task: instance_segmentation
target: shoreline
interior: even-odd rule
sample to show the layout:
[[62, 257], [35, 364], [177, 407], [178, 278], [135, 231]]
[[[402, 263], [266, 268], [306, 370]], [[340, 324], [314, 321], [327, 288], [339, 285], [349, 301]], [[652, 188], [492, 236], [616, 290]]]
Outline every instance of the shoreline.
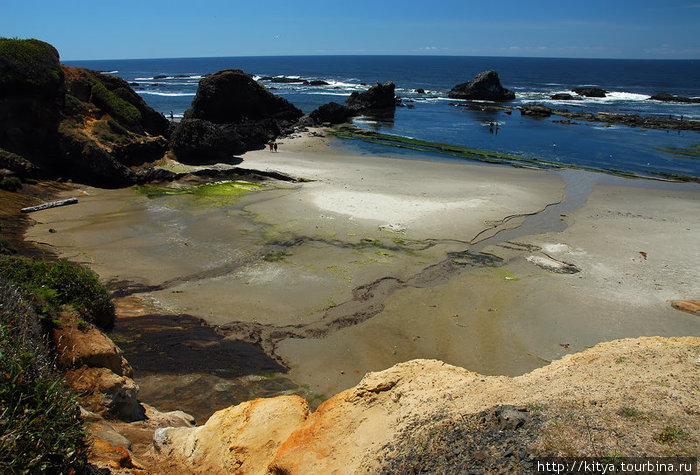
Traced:
[[[228, 340], [253, 343], [292, 369], [284, 378], [309, 387], [306, 397], [319, 399], [356, 384], [362, 374], [418, 357], [435, 358], [485, 374], [520, 375], [573, 351], [639, 331], [626, 322], [631, 318], [619, 302], [600, 301], [569, 310], [568, 325], [587, 313], [612, 309], [620, 320], [619, 328], [580, 329], [574, 340], [555, 327], [564, 324], [546, 289], [553, 289], [578, 307], [581, 296], [569, 289], [574, 283], [600, 290], [593, 258], [580, 275], [559, 276], [533, 266], [524, 257], [543, 251], [567, 261], [580, 259], [544, 248], [584, 250], [587, 243], [576, 240], [577, 248], [559, 240], [559, 233], [546, 235], [552, 242], [529, 238], [518, 251], [494, 244], [480, 251], [496, 257], [496, 261], [482, 262], [466, 253], [475, 237], [492, 226], [518, 227], [523, 219], [504, 219], [517, 214], [537, 214], [563, 199], [564, 180], [554, 172], [347, 155], [333, 151], [324, 137], [304, 136], [280, 141], [280, 152], [257, 151], [244, 153], [242, 166], [263, 171], [274, 170], [312, 181], [249, 193], [224, 216], [178, 196], [162, 225], [184, 217], [191, 229], [142, 233], [159, 222], [159, 206], [126, 190], [100, 190], [81, 187], [86, 193], [82, 206], [41, 212], [41, 223], [29, 230], [28, 239], [46, 240], [48, 226], [59, 231], [48, 236], [59, 254], [86, 262], [105, 279], [125, 278], [145, 286], [180, 279], [168, 288], [134, 295], [157, 310], [203, 318]], [[655, 302], [640, 314], [641, 328], [660, 328], [662, 336], [700, 334], [697, 319]], [[684, 196], [688, 207], [699, 200], [696, 192], [665, 191], [651, 194]], [[575, 209], [561, 219], [571, 226], [590, 219]], [[538, 316], [532, 329], [518, 315], [526, 308]], [[653, 196], [660, 212], [671, 204], [664, 196]], [[620, 249], [595, 249], [596, 258], [609, 257]], [[669, 329], [648, 324], [654, 317], [673, 323]], [[215, 239], [203, 232], [208, 225], [222, 226]], [[650, 193], [631, 184], [639, 200], [649, 199]], [[236, 252], [225, 247], [227, 241], [245, 240]], [[233, 315], [211, 303], [224, 298], [224, 308], [237, 310]], [[637, 283], [626, 290], [632, 295], [647, 289]], [[179, 205], [192, 208], [193, 216], [176, 213]], [[166, 245], [166, 254], [180, 253], [174, 261], [155, 249]], [[671, 209], [675, 222], [684, 220], [681, 209]], [[210, 214], [213, 221], [197, 221], [201, 213]], [[126, 253], [115, 259], [113, 250], [125, 248]], [[140, 232], [123, 234], [125, 229], [136, 226]], [[609, 204], [615, 205], [615, 194], [608, 192]], [[624, 230], [615, 229], [616, 236], [624, 238]], [[636, 227], [644, 220], [631, 218]], [[146, 386], [162, 384], [157, 378]], [[666, 225], [653, 222], [654, 230]], [[130, 262], [128, 271], [118, 266]], [[110, 243], [98, 241], [110, 235]]]

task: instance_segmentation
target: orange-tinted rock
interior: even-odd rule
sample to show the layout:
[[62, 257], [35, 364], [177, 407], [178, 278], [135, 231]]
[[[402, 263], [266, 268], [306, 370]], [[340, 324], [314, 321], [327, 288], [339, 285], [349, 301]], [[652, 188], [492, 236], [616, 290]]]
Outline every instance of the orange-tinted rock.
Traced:
[[188, 473], [227, 474], [266, 474], [268, 465], [280, 445], [292, 432], [303, 424], [309, 413], [308, 405], [305, 400], [297, 396], [281, 396], [274, 398], [252, 400], [217, 412], [202, 426], [194, 428], [169, 428], [157, 430], [154, 436], [154, 446], [159, 453], [170, 461], [178, 461]]
[[59, 363], [65, 368], [79, 368], [83, 366], [108, 369], [120, 376], [133, 377], [133, 370], [122, 354], [121, 350], [103, 333], [93, 325], [85, 322], [78, 323], [74, 314], [62, 314], [60, 326], [54, 330], [53, 337], [58, 353]]
[[67, 371], [65, 375], [67, 381], [78, 394], [79, 403], [88, 410], [101, 415], [112, 416], [127, 421], [140, 420], [144, 418], [144, 410], [137, 399], [138, 387], [132, 379], [118, 375], [106, 368], [91, 368], [84, 366], [76, 370]]
[[671, 300], [670, 303], [672, 307], [678, 310], [684, 311], [696, 315], [700, 315], [700, 300]]

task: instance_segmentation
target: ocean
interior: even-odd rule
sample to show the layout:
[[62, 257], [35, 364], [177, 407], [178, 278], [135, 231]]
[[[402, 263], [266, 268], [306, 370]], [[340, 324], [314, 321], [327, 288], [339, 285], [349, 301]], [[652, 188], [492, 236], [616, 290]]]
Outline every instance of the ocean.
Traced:
[[[292, 56], [288, 57], [248, 57], [69, 61], [65, 64], [106, 72], [126, 79], [148, 104], [168, 117], [181, 118], [195, 96], [199, 80], [205, 75], [229, 68], [241, 69], [258, 78], [281, 76], [324, 82], [328, 85], [263, 82], [273, 93], [283, 97], [307, 113], [330, 101], [341, 103], [354, 91], [363, 91], [376, 82], [393, 81], [405, 107], [398, 107], [394, 116], [382, 119], [363, 117], [354, 118], [355, 125], [384, 133], [510, 154], [543, 161], [655, 177], [665, 174], [684, 175], [700, 179], [700, 158], [697, 154], [700, 137], [698, 132], [645, 129], [576, 120], [569, 124], [559, 122], [556, 116], [538, 119], [502, 111], [479, 111], [456, 106], [460, 101], [447, 98], [448, 91], [454, 86], [470, 80], [481, 71], [492, 69], [497, 71], [503, 86], [515, 91], [516, 99], [506, 104], [516, 106], [533, 103], [583, 112], [617, 112], [653, 116], [700, 119], [700, 104], [671, 103], [649, 100], [650, 96], [662, 92], [689, 97], [700, 97], [700, 60], [639, 60], [417, 56]], [[442, 160], [456, 159], [358, 141], [338, 140], [334, 146], [353, 153]], [[550, 96], [584, 86], [600, 87], [609, 92], [605, 98], [589, 98], [579, 101], [554, 101]], [[678, 153], [689, 149], [695, 150], [695, 154]], [[425, 94], [416, 93], [416, 89], [425, 89]], [[494, 133], [491, 123], [499, 125]]]

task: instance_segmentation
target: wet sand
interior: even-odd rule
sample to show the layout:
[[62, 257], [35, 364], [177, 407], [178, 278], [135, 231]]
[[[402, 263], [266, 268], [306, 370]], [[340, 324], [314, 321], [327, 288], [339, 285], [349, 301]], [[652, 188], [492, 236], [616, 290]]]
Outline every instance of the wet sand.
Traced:
[[[323, 138], [305, 136], [281, 141], [279, 152], [256, 151], [245, 154], [241, 166], [261, 170], [275, 170], [312, 181], [295, 184], [279, 182], [224, 204], [182, 195], [149, 199], [131, 189], [107, 191], [78, 186], [79, 205], [33, 213], [36, 222], [26, 239], [48, 244], [63, 257], [88, 264], [120, 294], [137, 300], [155, 314], [184, 314], [203, 319], [227, 339], [252, 343], [290, 370], [286, 377], [305, 388], [305, 395], [327, 396], [356, 384], [363, 374], [414, 358], [434, 358], [486, 374], [519, 375], [570, 352], [619, 337], [700, 335], [700, 317], [672, 309], [666, 300], [700, 298], [700, 212], [700, 188], [694, 185], [647, 188], [648, 182], [621, 180], [613, 185], [594, 184], [578, 197], [583, 206], [550, 216], [518, 237], [518, 225], [533, 222], [564, 199], [568, 177], [557, 172], [471, 164], [344, 155], [331, 150]], [[556, 274], [532, 264], [526, 257], [547, 255], [573, 264], [582, 270], [576, 274]], [[140, 379], [136, 380], [154, 395], [166, 379]], [[511, 235], [500, 240], [498, 230], [515, 229]]]

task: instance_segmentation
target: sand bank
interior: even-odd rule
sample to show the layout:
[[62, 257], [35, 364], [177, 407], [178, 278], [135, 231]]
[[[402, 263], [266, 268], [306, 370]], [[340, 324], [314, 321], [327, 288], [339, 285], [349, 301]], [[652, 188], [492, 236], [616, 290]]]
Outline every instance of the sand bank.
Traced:
[[[519, 375], [572, 351], [615, 338], [645, 335], [700, 335], [700, 318], [671, 309], [666, 299], [699, 298], [700, 193], [697, 187], [679, 186], [660, 190], [635, 187], [643, 182], [594, 186], [586, 205], [536, 226], [530, 236], [489, 240], [484, 255], [469, 255], [474, 242], [505, 228], [513, 228], [564, 198], [565, 179], [554, 172], [472, 164], [347, 155], [331, 150], [324, 139], [306, 135], [281, 141], [278, 154], [262, 151], [245, 153], [241, 167], [277, 171], [311, 180], [300, 184], [277, 183], [228, 203], [199, 200], [190, 196], [167, 196], [150, 199], [131, 190], [101, 190], [79, 187], [79, 205], [35, 213], [36, 225], [27, 233], [27, 239], [47, 243], [66, 258], [88, 263], [106, 280], [161, 313], [187, 313], [206, 320], [229, 338], [254, 342], [291, 369], [289, 377], [315, 393], [329, 395], [356, 384], [365, 372], [379, 370], [412, 358], [434, 358], [486, 374]], [[576, 264], [582, 272], [568, 275], [551, 273], [526, 260], [532, 255], [546, 255]], [[535, 234], [555, 229], [549, 225], [568, 226], [563, 232]]]

